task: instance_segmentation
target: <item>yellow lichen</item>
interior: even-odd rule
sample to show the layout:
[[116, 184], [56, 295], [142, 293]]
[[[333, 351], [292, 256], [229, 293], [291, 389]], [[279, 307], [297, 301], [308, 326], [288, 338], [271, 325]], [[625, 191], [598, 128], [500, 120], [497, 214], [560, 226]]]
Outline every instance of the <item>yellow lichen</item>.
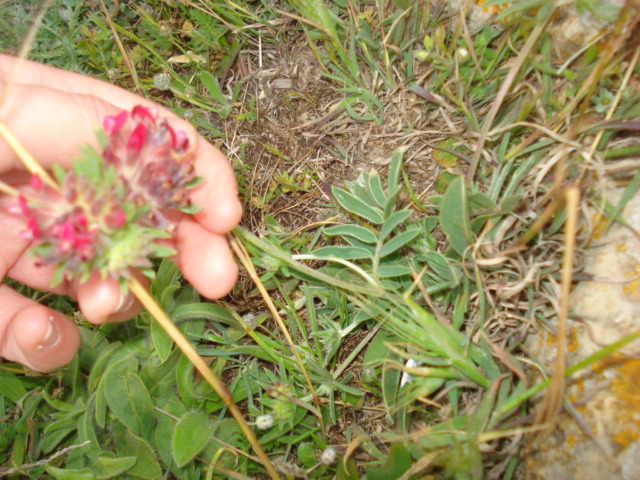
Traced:
[[[606, 429], [611, 433], [611, 440], [623, 449], [640, 438], [640, 410], [637, 403], [640, 398], [640, 359], [626, 357], [618, 352], [593, 365], [592, 368], [595, 374], [602, 375], [606, 371], [615, 371], [616, 375], [611, 381], [608, 389], [613, 399], [607, 407], [611, 420]], [[587, 404], [585, 406], [587, 411], [594, 407]]]
[[568, 336], [567, 348], [568, 352], [574, 352], [578, 349], [579, 345], [578, 337], [578, 333], [575, 327], [573, 327], [569, 329]]
[[639, 280], [640, 282], [640, 264], [636, 264], [634, 269], [630, 271], [626, 274], [626, 278], [631, 279], [630, 282], [622, 286], [622, 291], [625, 296], [632, 296], [637, 298], [640, 297]]
[[591, 235], [591, 240], [598, 240], [606, 231], [608, 223], [608, 219], [603, 215], [599, 213], [595, 213], [592, 218], [593, 218], [593, 227]]

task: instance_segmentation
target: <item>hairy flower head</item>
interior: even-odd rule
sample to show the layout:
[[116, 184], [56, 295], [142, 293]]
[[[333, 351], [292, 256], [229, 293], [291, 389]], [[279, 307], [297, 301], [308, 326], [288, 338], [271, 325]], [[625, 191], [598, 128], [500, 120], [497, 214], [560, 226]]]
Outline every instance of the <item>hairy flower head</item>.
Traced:
[[130, 268], [137, 268], [152, 275], [150, 256], [162, 257], [174, 254], [173, 250], [158, 244], [156, 240], [170, 237], [173, 226], [164, 214], [167, 208], [177, 208], [188, 211], [190, 206], [186, 190], [195, 184], [194, 169], [186, 135], [173, 130], [166, 120], [159, 120], [154, 112], [144, 107], [136, 107], [131, 111], [106, 118], [103, 125], [106, 135], [102, 154], [87, 146], [81, 148], [82, 156], [73, 161], [71, 170], [67, 171], [56, 165], [53, 170], [57, 183], [56, 187], [46, 184], [37, 176], [32, 177], [31, 184], [9, 209], [12, 214], [24, 217], [27, 226], [22, 232], [23, 237], [33, 243], [33, 252], [40, 262], [57, 265], [52, 283], [56, 284], [65, 279], [75, 278], [86, 279], [92, 270], [100, 270], [104, 276], [110, 275], [121, 280], [128, 278]]
[[107, 137], [107, 144], [103, 153], [106, 165], [113, 165], [128, 192], [130, 201], [137, 207], [148, 206], [151, 213], [149, 219], [156, 228], [166, 228], [167, 222], [161, 210], [167, 208], [187, 209], [189, 205], [187, 193], [195, 178], [192, 159], [188, 152], [189, 143], [185, 132], [176, 132], [165, 119], [159, 119], [156, 111], [138, 105], [130, 112], [123, 112], [116, 116], [105, 118], [104, 126]]

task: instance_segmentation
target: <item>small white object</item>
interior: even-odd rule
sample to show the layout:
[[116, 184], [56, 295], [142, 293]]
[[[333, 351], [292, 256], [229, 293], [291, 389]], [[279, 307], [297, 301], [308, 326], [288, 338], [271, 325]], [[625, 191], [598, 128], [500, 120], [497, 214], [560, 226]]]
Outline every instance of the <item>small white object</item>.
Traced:
[[266, 430], [272, 427], [274, 423], [274, 419], [273, 416], [269, 414], [264, 414], [266, 415], [261, 415], [256, 418], [256, 422], [255, 423], [257, 428], [261, 430]]

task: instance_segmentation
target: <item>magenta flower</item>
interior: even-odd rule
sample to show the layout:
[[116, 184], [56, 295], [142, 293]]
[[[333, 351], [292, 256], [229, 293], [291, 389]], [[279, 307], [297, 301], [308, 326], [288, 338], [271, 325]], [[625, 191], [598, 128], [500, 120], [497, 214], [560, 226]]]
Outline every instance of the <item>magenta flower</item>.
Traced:
[[169, 256], [175, 252], [156, 243], [159, 238], [168, 238], [173, 226], [163, 213], [166, 208], [190, 209], [187, 190], [196, 183], [192, 158], [188, 151], [188, 140], [184, 133], [174, 131], [166, 120], [159, 120], [155, 111], [139, 106], [130, 111], [105, 118], [103, 125], [107, 137], [102, 155], [89, 147], [83, 147], [81, 158], [74, 160], [71, 171], [53, 168], [59, 189], [44, 183], [39, 177], [33, 176], [26, 196], [19, 196], [17, 203], [9, 208], [10, 213], [25, 218], [26, 228], [21, 233], [25, 239], [33, 242], [33, 252], [41, 262], [58, 265], [53, 283], [76, 277], [85, 278], [95, 269], [122, 280], [128, 278], [130, 267], [139, 268], [152, 276], [150, 256]]
[[105, 122], [105, 129], [109, 135], [108, 142], [103, 154], [107, 165], [114, 165], [119, 176], [129, 192], [131, 202], [138, 208], [148, 205], [152, 214], [148, 218], [151, 222], [150, 226], [165, 229], [168, 223], [161, 211], [165, 208], [188, 208], [189, 204], [186, 190], [190, 187], [195, 177], [192, 159], [187, 153], [189, 145], [188, 138], [184, 132], [175, 132], [165, 119], [161, 120], [157, 118], [157, 112], [142, 106], [136, 106], [131, 113], [131, 125], [126, 129], [121, 114], [116, 117], [106, 117]]

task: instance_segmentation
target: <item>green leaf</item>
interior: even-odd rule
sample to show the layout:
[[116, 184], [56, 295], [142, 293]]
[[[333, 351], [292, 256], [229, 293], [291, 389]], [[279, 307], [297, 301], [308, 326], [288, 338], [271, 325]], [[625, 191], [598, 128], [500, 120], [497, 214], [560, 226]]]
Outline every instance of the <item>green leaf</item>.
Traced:
[[352, 195], [345, 190], [337, 187], [333, 187], [332, 190], [334, 196], [340, 205], [346, 210], [351, 213], [359, 216], [375, 224], [383, 224], [384, 219], [380, 210], [372, 207], [362, 200]]
[[137, 434], [140, 433], [138, 420], [135, 414], [136, 410], [131, 398], [125, 380], [126, 372], [129, 366], [127, 361], [122, 361], [115, 365], [106, 372], [102, 380], [105, 384], [104, 393], [107, 404], [115, 417], [127, 427], [132, 432]]
[[150, 328], [151, 336], [156, 351], [162, 363], [163, 363], [168, 359], [171, 354], [173, 345], [173, 341], [158, 322], [152, 319]]
[[399, 265], [391, 264], [389, 265], [381, 265], [378, 270], [378, 275], [383, 278], [390, 278], [402, 276], [411, 274], [412, 269], [404, 265]]
[[395, 228], [410, 217], [413, 212], [410, 210], [401, 210], [394, 213], [387, 218], [383, 224], [380, 230], [380, 240], [384, 240]]
[[131, 468], [137, 462], [137, 458], [132, 456], [126, 457], [114, 458], [110, 456], [109, 457], [106, 451], [105, 454], [98, 456], [93, 464], [93, 468], [96, 475], [96, 480], [104, 480], [119, 476]]
[[4, 396], [13, 402], [16, 403], [26, 395], [27, 395], [27, 391], [20, 380], [11, 372], [4, 370], [0, 370], [0, 395]]
[[614, 221], [618, 221], [618, 216], [627, 204], [635, 195], [640, 188], [640, 171], [639, 171], [634, 175], [615, 208], [611, 212], [607, 212], [608, 221], [607, 222], [607, 229]]
[[237, 326], [238, 323], [231, 313], [223, 307], [218, 305], [200, 302], [199, 302], [180, 305], [172, 311], [171, 317], [172, 321], [177, 324], [189, 320], [200, 319], [223, 323], [232, 326]]
[[412, 465], [412, 458], [407, 448], [398, 442], [392, 445], [390, 453], [384, 466], [377, 468], [369, 466], [365, 468], [367, 480], [388, 480], [400, 478]]
[[194, 366], [185, 355], [181, 355], [176, 368], [176, 385], [182, 401], [187, 407], [192, 407], [202, 400], [200, 396], [196, 394], [193, 381], [193, 376]]
[[313, 251], [313, 255], [319, 258], [326, 258], [333, 257], [348, 260], [365, 259], [372, 258], [372, 255], [370, 251], [363, 248], [348, 246], [329, 246], [319, 248]]
[[182, 467], [200, 452], [208, 442], [213, 433], [213, 424], [210, 420], [207, 415], [201, 412], [187, 412], [176, 424], [173, 437], [173, 455], [177, 465]]
[[467, 192], [463, 177], [457, 177], [450, 185], [444, 195], [440, 209], [440, 213], [439, 218], [441, 226], [447, 236], [452, 247], [461, 257], [463, 256], [466, 249], [473, 241], [468, 213], [468, 209]]
[[353, 237], [364, 243], [373, 244], [377, 241], [376, 235], [369, 229], [363, 226], [355, 225], [339, 225], [324, 229], [323, 233], [333, 236], [344, 236]]
[[139, 376], [135, 373], [129, 372], [125, 378], [126, 382], [127, 388], [133, 409], [138, 425], [139, 431], [145, 439], [149, 440], [152, 436], [155, 425], [155, 417], [153, 404], [149, 393], [145, 385]]
[[380, 208], [384, 208], [387, 201], [387, 197], [382, 186], [381, 180], [379, 175], [377, 171], [372, 171], [368, 176], [367, 181], [369, 192], [377, 204]]
[[394, 151], [388, 170], [388, 188], [389, 192], [394, 191], [399, 186], [399, 182], [400, 174], [402, 168], [403, 162], [404, 149], [400, 148]]
[[114, 352], [121, 346], [121, 342], [114, 342], [105, 347], [100, 353], [93, 365], [88, 381], [88, 390], [94, 390], [106, 369]]
[[94, 474], [89, 468], [79, 469], [63, 469], [47, 465], [46, 470], [51, 476], [57, 480], [97, 480]]
[[41, 448], [43, 453], [49, 453], [66, 437], [77, 429], [76, 419], [72, 418], [65, 418], [51, 423], [45, 428]]
[[201, 70], [201, 80], [204, 86], [214, 99], [220, 103], [227, 103], [227, 100], [220, 89], [220, 88], [216, 79], [212, 74], [205, 70]]
[[410, 242], [418, 236], [422, 231], [418, 229], [412, 229], [399, 234], [392, 238], [387, 242], [383, 246], [380, 250], [379, 255], [382, 258], [396, 251], [404, 246]]
[[198, 205], [194, 204], [190, 204], [190, 205], [179, 207], [178, 210], [184, 213], [192, 215], [198, 213], [202, 210], [202, 207]]
[[118, 455], [123, 457], [132, 456], [137, 459], [136, 463], [127, 471], [129, 475], [145, 479], [157, 479], [162, 477], [162, 470], [158, 462], [154, 451], [147, 441], [116, 424], [116, 444]]
[[359, 480], [360, 476], [358, 472], [354, 461], [350, 458], [346, 459], [341, 457], [338, 463], [338, 468], [336, 474], [337, 480]]

